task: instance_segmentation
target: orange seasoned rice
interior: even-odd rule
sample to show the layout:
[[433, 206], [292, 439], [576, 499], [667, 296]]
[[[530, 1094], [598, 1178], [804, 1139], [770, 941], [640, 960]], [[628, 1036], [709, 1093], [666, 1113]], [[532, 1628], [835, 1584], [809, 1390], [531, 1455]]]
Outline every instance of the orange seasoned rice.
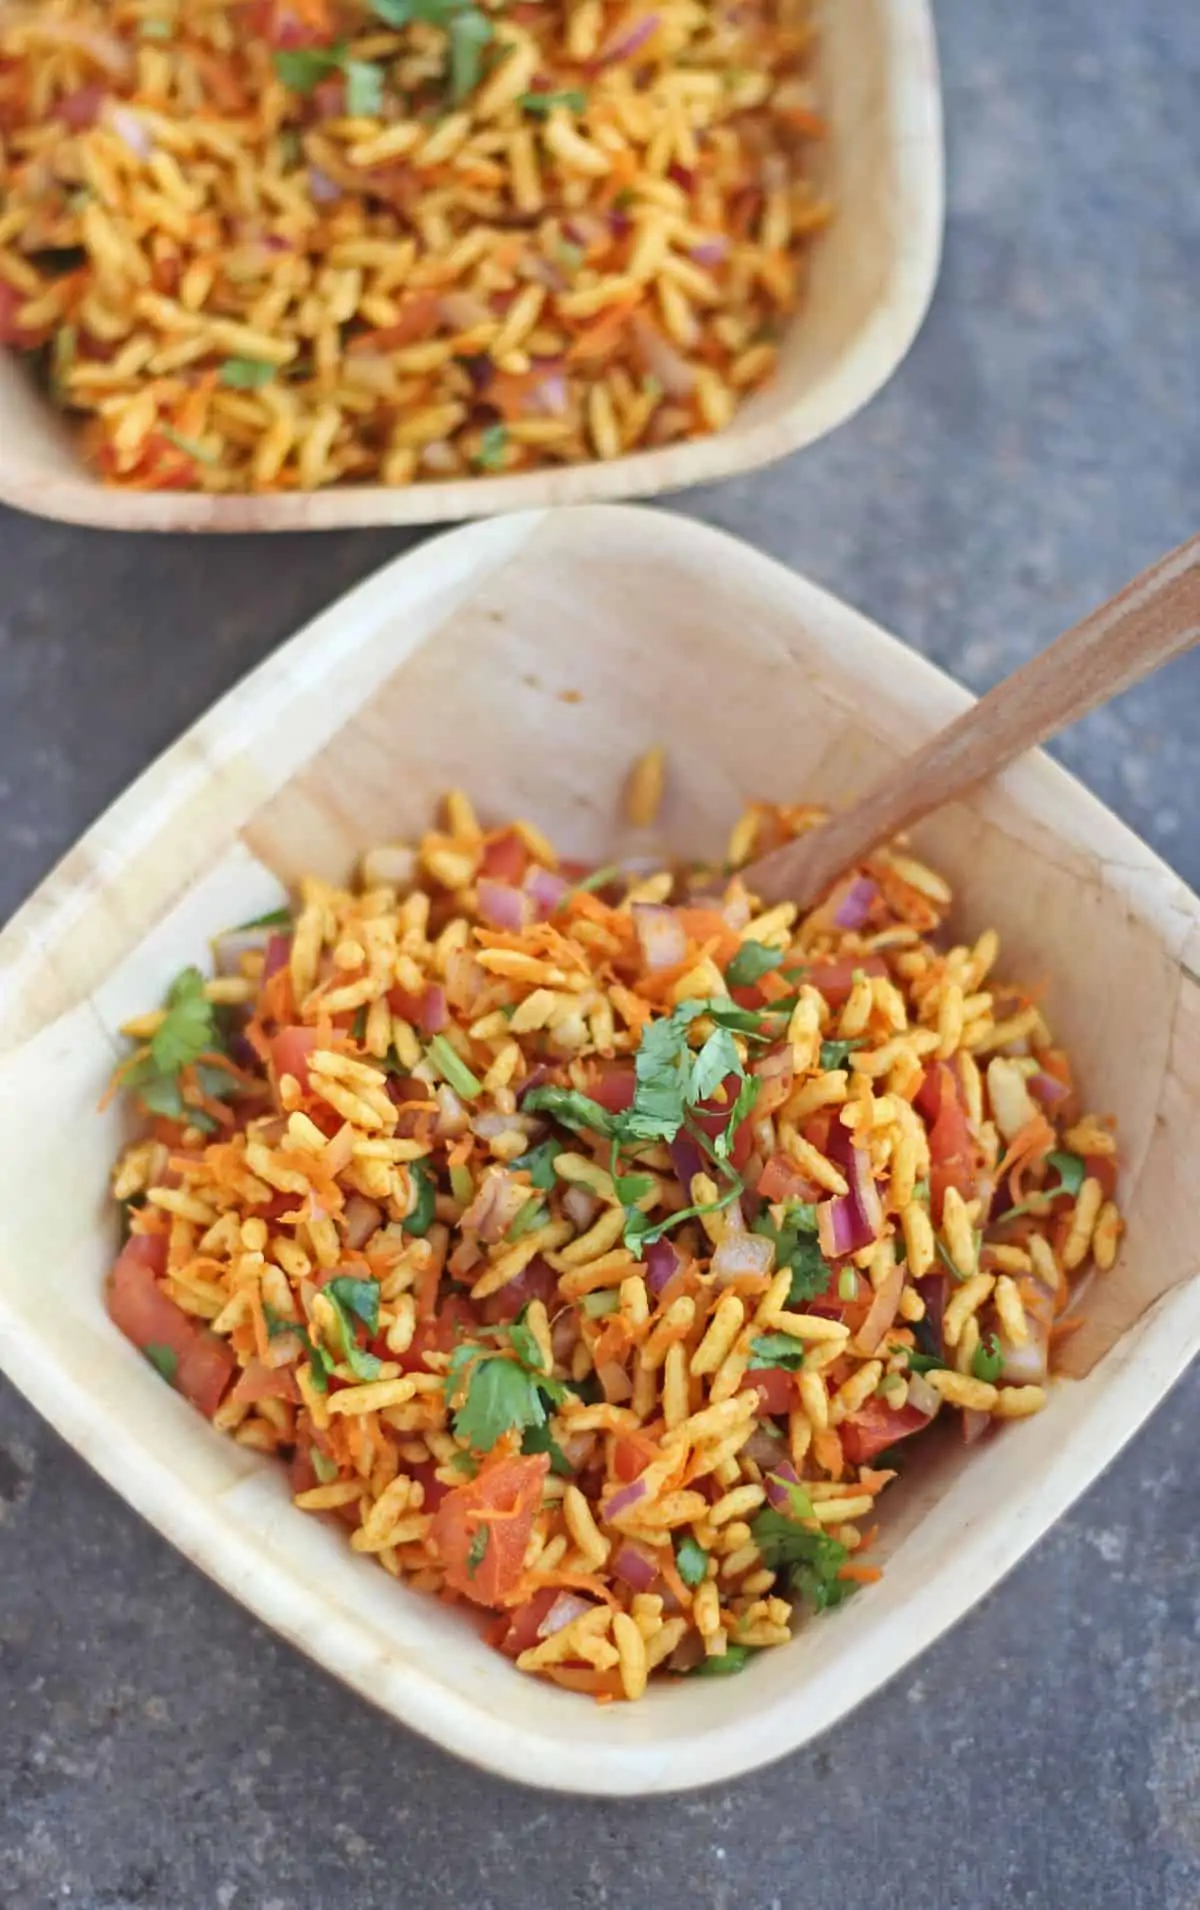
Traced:
[[[374, 849], [346, 890], [310, 878], [280, 916], [217, 937], [215, 977], [185, 970], [159, 1008], [127, 1026], [133, 1048], [116, 1079], [145, 1120], [113, 1172], [129, 1229], [109, 1286], [112, 1317], [164, 1376], [229, 1437], [286, 1463], [296, 1506], [344, 1522], [350, 1545], [417, 1590], [486, 1611], [489, 1639], [523, 1669], [601, 1701], [638, 1699], [654, 1675], [726, 1674], [789, 1638], [800, 1610], [825, 1611], [875, 1579], [880, 1496], [904, 1463], [905, 1441], [956, 1415], [968, 1441], [1045, 1405], [1053, 1344], [1084, 1275], [1112, 1267], [1120, 1234], [1113, 1123], [1082, 1109], [1070, 1066], [1031, 993], [997, 975], [997, 935], [952, 941], [948, 886], [900, 845], [874, 854], [801, 919], [790, 904], [762, 910], [736, 870], [819, 818], [816, 809], [753, 806], [734, 831], [725, 867], [641, 873], [565, 863], [531, 824], [484, 827], [460, 792], [419, 845]], [[645, 818], [662, 788], [662, 756], [654, 756], [632, 775], [627, 802]]]
[[773, 371], [782, 330], [801, 301], [809, 243], [830, 216], [813, 167], [826, 130], [814, 98], [810, 1], [511, 0], [0, 0], [0, 342], [28, 354], [53, 401], [81, 421], [85, 453], [107, 481], [130, 488], [273, 492], [347, 483], [397, 484], [616, 457], [718, 430]]

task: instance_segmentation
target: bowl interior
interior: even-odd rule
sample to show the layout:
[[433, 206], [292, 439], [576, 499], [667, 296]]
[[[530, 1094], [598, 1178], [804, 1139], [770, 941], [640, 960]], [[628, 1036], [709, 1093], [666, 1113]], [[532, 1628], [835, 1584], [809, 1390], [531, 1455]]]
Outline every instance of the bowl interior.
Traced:
[[927, 307], [936, 274], [942, 221], [940, 102], [932, 21], [927, 0], [857, 0], [852, 7], [819, 0], [818, 85], [832, 131], [824, 157], [837, 216], [812, 250], [809, 286], [783, 343], [777, 376], [716, 437], [560, 470], [414, 485], [397, 490], [360, 486], [318, 493], [247, 497], [117, 491], [103, 487], [81, 464], [69, 430], [34, 391], [20, 364], [0, 349], [0, 499], [46, 515], [131, 528], [236, 530], [322, 528], [362, 523], [439, 521], [547, 504], [649, 494], [756, 466], [815, 440], [857, 410], [893, 372], [910, 344]]
[[964, 694], [852, 612], [727, 538], [658, 512], [591, 509], [482, 524], [424, 547], [359, 588], [233, 692], [100, 822], [0, 940], [0, 1350], [8, 1374], [105, 1476], [215, 1577], [329, 1668], [444, 1744], [510, 1775], [569, 1789], [640, 1792], [728, 1777], [805, 1740], [880, 1683], [980, 1596], [1099, 1471], [1200, 1344], [1189, 1177], [1195, 1170], [1196, 986], [1180, 964], [1200, 918], [1195, 899], [1083, 791], [1044, 759], [1025, 763], [992, 791], [931, 823], [922, 845], [958, 885], [964, 923], [999, 925], [1011, 969], [1045, 978], [1047, 1008], [1078, 1058], [1091, 1102], [1121, 1114], [1130, 1234], [1076, 1342], [1079, 1383], [1056, 1388], [1047, 1413], [971, 1450], [937, 1441], [890, 1496], [883, 1581], [733, 1681], [675, 1683], [640, 1706], [600, 1710], [522, 1677], [487, 1649], [468, 1621], [396, 1586], [316, 1521], [292, 1513], [281, 1472], [215, 1434], [142, 1363], [106, 1320], [101, 1286], [116, 1234], [104, 1197], [119, 1115], [94, 1113], [126, 1017], [152, 1000], [215, 930], [263, 910], [302, 869], [344, 877], [363, 845], [419, 831], [447, 785], [467, 788], [488, 817], [530, 816], [569, 853], [594, 856], [631, 843], [618, 818], [618, 790], [632, 757], [654, 740], [666, 743], [671, 774], [660, 834], [675, 850], [712, 850], [749, 796], [843, 798], [960, 705]]

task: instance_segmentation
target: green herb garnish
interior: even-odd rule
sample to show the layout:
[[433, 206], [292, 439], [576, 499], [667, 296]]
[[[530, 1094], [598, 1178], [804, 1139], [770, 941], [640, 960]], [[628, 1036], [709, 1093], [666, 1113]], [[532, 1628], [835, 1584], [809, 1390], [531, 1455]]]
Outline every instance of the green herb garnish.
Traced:
[[767, 1213], [760, 1214], [753, 1224], [753, 1231], [771, 1239], [775, 1244], [775, 1265], [777, 1270], [785, 1266], [791, 1269], [792, 1282], [788, 1297], [788, 1306], [794, 1308], [826, 1294], [833, 1279], [834, 1270], [821, 1251], [815, 1235], [815, 1207], [808, 1203], [790, 1202], [785, 1205], [783, 1222], [777, 1227]]
[[862, 1038], [841, 1040], [829, 1040], [821, 1042], [819, 1060], [820, 1068], [825, 1071], [839, 1070], [844, 1068], [849, 1055], [864, 1045]]
[[339, 1469], [337, 1463], [325, 1455], [318, 1446], [314, 1445], [310, 1447], [310, 1458], [313, 1469], [320, 1484], [331, 1484], [338, 1476]]
[[707, 1656], [697, 1664], [689, 1675], [714, 1677], [734, 1674], [744, 1670], [753, 1654], [753, 1648], [731, 1643], [723, 1654]]
[[578, 89], [562, 89], [557, 91], [543, 92], [532, 91], [520, 96], [518, 103], [523, 110], [535, 116], [546, 117], [553, 109], [560, 108], [580, 115], [586, 110], [587, 100], [583, 91]]
[[[234, 389], [256, 390], [271, 382], [276, 376], [277, 368], [274, 364], [246, 357], [230, 357], [222, 363], [220, 375], [222, 384]], [[285, 911], [285, 919], [290, 920], [290, 915]]]
[[1064, 1150], [1057, 1150], [1047, 1155], [1046, 1162], [1060, 1176], [1057, 1183], [1039, 1190], [1024, 1202], [1011, 1208], [999, 1216], [994, 1225], [1031, 1211], [1039, 1211], [1042, 1202], [1051, 1201], [1063, 1195], [1077, 1197], [1087, 1173], [1087, 1165], [1083, 1157]]
[[462, 1059], [444, 1034], [438, 1034], [431, 1039], [426, 1049], [426, 1058], [447, 1084], [463, 1099], [475, 1099], [483, 1092], [483, 1084]]
[[403, 1220], [401, 1224], [406, 1233], [419, 1237], [424, 1236], [435, 1218], [436, 1208], [436, 1190], [433, 1175], [422, 1162], [411, 1164], [408, 1171], [416, 1189], [416, 1198], [412, 1210]]
[[796, 1519], [771, 1508], [765, 1508], [751, 1523], [751, 1533], [769, 1569], [786, 1571], [792, 1591], [808, 1600], [818, 1612], [841, 1604], [856, 1589], [853, 1581], [844, 1580], [838, 1575], [850, 1556], [847, 1548], [827, 1534], [799, 1524]]
[[730, 987], [744, 987], [753, 985], [766, 973], [777, 969], [783, 962], [783, 951], [753, 940], [743, 941], [737, 953], [730, 961], [725, 971], [726, 981]]
[[553, 1164], [562, 1149], [555, 1141], [549, 1140], [513, 1159], [509, 1164], [512, 1169], [528, 1171], [533, 1187], [546, 1191], [552, 1190], [559, 1179]]
[[520, 1319], [510, 1327], [494, 1329], [497, 1340], [507, 1340], [512, 1356], [504, 1352], [489, 1353], [475, 1343], [463, 1343], [452, 1352], [444, 1386], [448, 1404], [461, 1399], [454, 1416], [454, 1433], [476, 1452], [489, 1452], [506, 1432], [544, 1429], [547, 1424], [547, 1404], [555, 1408], [563, 1403], [565, 1387], [542, 1372], [540, 1354], [530, 1329]]
[[792, 1336], [779, 1332], [770, 1332], [755, 1337], [751, 1343], [751, 1353], [748, 1365], [748, 1370], [757, 1370], [781, 1368], [788, 1371], [798, 1371], [802, 1367], [805, 1350], [803, 1344]]
[[178, 1355], [174, 1350], [165, 1345], [149, 1343], [142, 1349], [145, 1357], [155, 1368], [168, 1384], [173, 1384], [178, 1364]]
[[369, 1334], [374, 1335], [378, 1330], [380, 1290], [378, 1280], [339, 1276], [324, 1285], [321, 1290], [336, 1313], [343, 1360], [355, 1377], [364, 1382], [378, 1378], [383, 1363], [374, 1355], [363, 1351], [357, 1345], [354, 1330], [354, 1321], [359, 1320], [365, 1325]]
[[492, 423], [481, 432], [480, 443], [474, 461], [480, 468], [487, 470], [499, 470], [505, 462], [509, 440], [508, 427], [501, 423]]
[[490, 1526], [486, 1523], [481, 1523], [476, 1529], [471, 1541], [467, 1557], [467, 1576], [473, 1579], [486, 1554], [490, 1537]]
[[680, 1542], [675, 1555], [675, 1562], [681, 1578], [689, 1587], [696, 1588], [706, 1579], [708, 1571], [708, 1554], [693, 1536], [689, 1535]]
[[1000, 1378], [1004, 1365], [1004, 1356], [997, 1335], [993, 1332], [983, 1338], [973, 1354], [971, 1369], [974, 1377], [985, 1383], [994, 1384]]
[[231, 933], [241, 933], [264, 929], [292, 927], [292, 913], [288, 906], [281, 906], [237, 926]]

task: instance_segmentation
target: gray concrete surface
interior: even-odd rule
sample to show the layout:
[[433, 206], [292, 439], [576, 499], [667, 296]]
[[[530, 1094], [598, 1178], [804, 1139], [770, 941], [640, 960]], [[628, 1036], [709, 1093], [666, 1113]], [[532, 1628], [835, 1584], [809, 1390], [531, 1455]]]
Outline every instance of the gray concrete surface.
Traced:
[[[904, 1677], [816, 1747], [738, 1785], [677, 1801], [599, 1805], [524, 1794], [474, 1774], [385, 1722], [266, 1633], [153, 1535], [0, 1385], [0, 1905], [5, 1910], [377, 1910], [447, 1904], [481, 1910], [892, 1910], [1193, 1910], [1200, 1901], [1200, 1495], [1195, 1457], [1200, 1380], [1193, 1372], [1110, 1473], [994, 1596]], [[980, 688], [1200, 522], [1200, 12], [1190, 0], [1010, 0], [1000, 9], [946, 1], [939, 7], [949, 124], [950, 212], [944, 273], [932, 318], [890, 391], [826, 446], [770, 472], [669, 502], [743, 534], [871, 612]], [[0, 911], [11, 909], [100, 808], [224, 687], [329, 598], [410, 541], [391, 532], [272, 542], [126, 541], [0, 517]], [[1200, 883], [1200, 759], [1192, 745], [1200, 660], [1193, 657], [1087, 725], [1062, 746], [1069, 763], [1193, 883]]]

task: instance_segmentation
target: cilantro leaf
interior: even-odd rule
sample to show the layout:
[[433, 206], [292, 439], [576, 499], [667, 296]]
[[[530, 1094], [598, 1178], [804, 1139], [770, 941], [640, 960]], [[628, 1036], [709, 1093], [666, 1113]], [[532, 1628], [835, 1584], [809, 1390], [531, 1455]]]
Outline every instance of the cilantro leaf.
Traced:
[[181, 1068], [194, 1062], [204, 1050], [220, 1046], [216, 1025], [214, 1005], [206, 999], [204, 978], [196, 967], [183, 969], [170, 986], [166, 1000], [166, 1015], [150, 1041], [152, 1059], [162, 1074], [175, 1074]]
[[751, 1356], [748, 1363], [749, 1370], [780, 1368], [790, 1371], [798, 1371], [803, 1365], [804, 1345], [792, 1336], [781, 1332], [772, 1332], [756, 1336], [751, 1343]]
[[787, 1572], [791, 1590], [808, 1600], [819, 1611], [830, 1609], [843, 1602], [855, 1588], [854, 1583], [840, 1578], [838, 1573], [849, 1558], [848, 1548], [822, 1531], [815, 1531], [801, 1525], [793, 1518], [770, 1507], [757, 1514], [751, 1524], [751, 1533], [768, 1568]]
[[482, 53], [493, 37], [493, 28], [488, 17], [470, 5], [452, 14], [448, 24], [450, 47], [450, 89], [452, 102], [457, 105], [477, 86], [482, 73]]
[[168, 1384], [173, 1384], [178, 1364], [178, 1354], [168, 1346], [149, 1342], [142, 1348], [145, 1357], [155, 1368]]
[[993, 1384], [1000, 1378], [1004, 1365], [1004, 1356], [997, 1336], [993, 1331], [984, 1338], [976, 1349], [972, 1358], [972, 1374], [980, 1381]]
[[536, 1195], [532, 1195], [517, 1212], [506, 1231], [504, 1238], [512, 1243], [545, 1224], [548, 1217], [548, 1211], [544, 1203]]
[[512, 1169], [528, 1171], [533, 1186], [542, 1191], [550, 1191], [556, 1186], [558, 1177], [553, 1163], [562, 1149], [555, 1140], [548, 1140], [512, 1160], [509, 1164]]
[[640, 1260], [642, 1248], [653, 1244], [686, 1220], [708, 1213], [719, 1211], [730, 1205], [743, 1190], [743, 1183], [738, 1177], [730, 1187], [713, 1202], [685, 1207], [656, 1222], [636, 1208], [627, 1213], [627, 1223], [624, 1235], [624, 1243]]
[[436, 1188], [432, 1172], [422, 1161], [411, 1164], [408, 1170], [416, 1189], [416, 1197], [413, 1208], [401, 1223], [405, 1232], [418, 1237], [424, 1236], [433, 1222], [436, 1211]]
[[467, 1557], [467, 1576], [473, 1578], [486, 1555], [490, 1538], [490, 1526], [486, 1523], [481, 1523], [476, 1529], [471, 1541]]
[[594, 1132], [606, 1137], [613, 1133], [614, 1117], [598, 1103], [575, 1090], [554, 1086], [545, 1086], [533, 1089], [523, 1097], [522, 1107], [527, 1111], [543, 1111], [554, 1120], [576, 1132]]
[[680, 1576], [689, 1587], [696, 1588], [707, 1578], [708, 1554], [693, 1536], [689, 1535], [680, 1542], [674, 1559]]
[[378, 1330], [379, 1296], [379, 1283], [373, 1279], [360, 1280], [350, 1276], [339, 1276], [320, 1289], [335, 1311], [344, 1362], [359, 1381], [368, 1381], [378, 1378], [382, 1364], [378, 1357], [360, 1349], [355, 1338], [353, 1320], [360, 1319], [372, 1335]]
[[303, 1321], [295, 1321], [277, 1312], [269, 1303], [264, 1301], [263, 1308], [268, 1337], [272, 1339], [289, 1334], [295, 1335], [309, 1359], [312, 1384], [318, 1392], [327, 1392], [327, 1382], [334, 1363], [324, 1346], [310, 1336]]
[[444, 1034], [439, 1033], [430, 1040], [425, 1050], [426, 1058], [445, 1082], [463, 1099], [475, 1099], [483, 1092], [483, 1085]]
[[689, 1675], [698, 1676], [721, 1676], [734, 1674], [743, 1670], [753, 1654], [753, 1648], [730, 1643], [724, 1653], [706, 1657], [697, 1664]]
[[494, 423], [487, 426], [481, 433], [479, 446], [474, 461], [480, 468], [487, 470], [498, 470], [504, 465], [509, 439], [508, 427], [502, 423]]
[[508, 1431], [545, 1427], [547, 1416], [539, 1388], [521, 1364], [502, 1355], [479, 1357], [470, 1367], [465, 1400], [454, 1416], [454, 1433], [476, 1452], [489, 1452]]
[[815, 1221], [815, 1211], [806, 1203], [789, 1203], [782, 1224], [777, 1227], [767, 1213], [759, 1214], [751, 1230], [775, 1241], [775, 1270], [786, 1267], [791, 1269], [792, 1281], [787, 1304], [793, 1308], [826, 1294], [835, 1271], [825, 1258], [811, 1230], [810, 1217]]
[[[241, 933], [265, 928], [269, 929], [291, 927], [293, 919], [291, 909], [285, 905], [261, 915], [237, 926], [231, 933]], [[226, 361], [230, 363], [238, 362], [251, 363], [255, 361]]]
[[[234, 389], [256, 390], [271, 382], [276, 377], [277, 367], [269, 362], [246, 357], [230, 357], [223, 362], [220, 373], [220, 382], [225, 386]], [[263, 918], [258, 921], [243, 926], [247, 928], [272, 925], [271, 918]], [[275, 919], [290, 923], [290, 911], [274, 911]]]
[[783, 952], [754, 940], [743, 941], [737, 954], [732, 958], [725, 971], [726, 981], [730, 987], [743, 987], [752, 985], [760, 979], [762, 975], [778, 968], [783, 960]]
[[915, 1349], [906, 1349], [908, 1370], [913, 1373], [924, 1374], [934, 1370], [944, 1370], [947, 1362], [937, 1354], [921, 1352]]
[[727, 1160], [741, 1124], [752, 1110], [757, 1100], [761, 1085], [757, 1077], [748, 1075], [743, 1077], [726, 1126], [715, 1140], [715, 1152], [721, 1161]]
[[1063, 1195], [1077, 1196], [1087, 1173], [1085, 1158], [1065, 1150], [1056, 1150], [1047, 1155], [1046, 1162], [1059, 1176], [1057, 1183], [1040, 1189], [1026, 1201], [1005, 1211], [992, 1225], [1031, 1211], [1036, 1211], [1042, 1201], [1053, 1200]]
[[332, 47], [305, 47], [276, 49], [273, 55], [275, 70], [283, 84], [291, 90], [303, 94], [311, 93], [320, 81], [341, 68], [345, 50], [340, 44]]
[[849, 1055], [864, 1045], [862, 1038], [839, 1040], [826, 1040], [820, 1044], [819, 1062], [820, 1068], [825, 1071], [839, 1070], [844, 1068]]
[[720, 1088], [731, 1073], [740, 1079], [744, 1072], [740, 1056], [731, 1032], [724, 1027], [716, 1027], [692, 1060], [687, 1093], [689, 1102], [694, 1105], [707, 1101]]
[[378, 118], [382, 115], [384, 100], [384, 75], [382, 69], [371, 62], [349, 59], [344, 63], [346, 109], [349, 116], [355, 118]]
[[546, 1425], [529, 1427], [524, 1434], [521, 1449], [523, 1454], [529, 1455], [544, 1452], [550, 1456], [550, 1472], [558, 1477], [570, 1478], [574, 1476], [573, 1468]]
[[582, 113], [586, 110], [587, 100], [583, 91], [578, 89], [563, 89], [549, 92], [528, 92], [519, 97], [518, 104], [523, 110], [533, 115], [545, 117], [554, 109], [560, 107], [575, 113]]
[[320, 1484], [328, 1484], [337, 1478], [339, 1469], [337, 1463], [328, 1457], [315, 1444], [310, 1447], [309, 1455], [314, 1472]]

